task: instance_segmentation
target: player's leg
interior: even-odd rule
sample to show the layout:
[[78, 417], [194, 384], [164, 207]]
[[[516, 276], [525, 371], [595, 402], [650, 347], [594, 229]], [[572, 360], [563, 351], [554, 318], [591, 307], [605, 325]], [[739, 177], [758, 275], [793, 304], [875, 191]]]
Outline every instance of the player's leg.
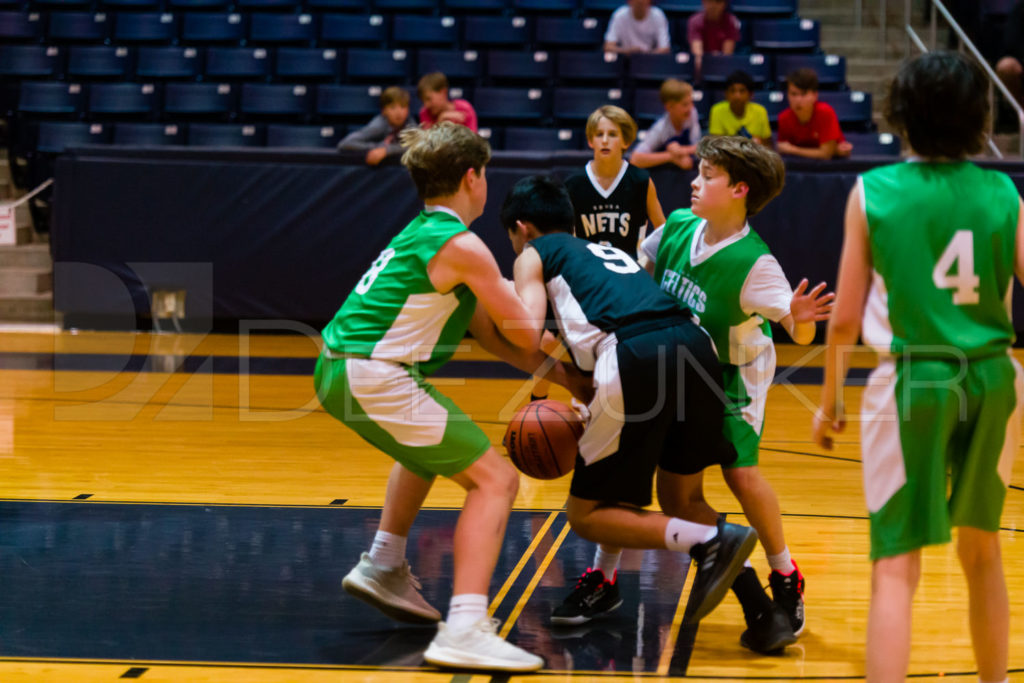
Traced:
[[597, 544], [593, 563], [581, 574], [572, 590], [553, 611], [550, 619], [552, 624], [557, 626], [578, 625], [612, 613], [621, 606], [622, 601], [617, 580], [617, 569], [622, 552], [622, 548], [604, 544]]
[[912, 607], [913, 598], [920, 576], [921, 566], [919, 549], [909, 552], [876, 560], [872, 570], [872, 584], [866, 648], [866, 680], [870, 683], [893, 683], [905, 681], [909, 663]]
[[987, 682], [1001, 682], [1007, 678], [1010, 609], [998, 534], [970, 527], [961, 527], [958, 531], [958, 554], [967, 582], [969, 594], [969, 617], [971, 636], [979, 673], [979, 680]]

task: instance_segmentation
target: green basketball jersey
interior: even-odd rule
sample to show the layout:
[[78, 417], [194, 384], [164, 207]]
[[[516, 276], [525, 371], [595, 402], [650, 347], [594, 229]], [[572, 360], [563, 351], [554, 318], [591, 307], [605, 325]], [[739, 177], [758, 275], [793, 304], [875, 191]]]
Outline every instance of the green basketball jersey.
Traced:
[[467, 229], [457, 217], [444, 211], [423, 211], [391, 241], [360, 280], [333, 319], [322, 332], [326, 347], [335, 354], [350, 354], [418, 366], [422, 375], [429, 375], [448, 361], [463, 339], [476, 306], [476, 296], [463, 284], [444, 294], [436, 291], [427, 274], [427, 264], [448, 240]]
[[874, 272], [863, 322], [863, 340], [881, 353], [901, 354], [911, 346], [916, 357], [950, 357], [949, 346], [958, 349], [972, 359], [1004, 352], [1015, 339], [1009, 311], [1020, 198], [1010, 178], [1002, 173], [980, 168], [969, 162], [941, 163], [906, 162], [870, 170], [861, 176], [862, 201], [866, 213], [870, 251]]
[[665, 224], [656, 259], [655, 278], [662, 288], [694, 312], [715, 343], [722, 364], [746, 365], [772, 345], [770, 325], [763, 317], [744, 312], [740, 304], [740, 296], [748, 275], [758, 259], [771, 253], [769, 248], [757, 234], [748, 228], [746, 233], [736, 241], [720, 249], [711, 248], [695, 256], [695, 240], [704, 221], [689, 209], [679, 209], [670, 214]]

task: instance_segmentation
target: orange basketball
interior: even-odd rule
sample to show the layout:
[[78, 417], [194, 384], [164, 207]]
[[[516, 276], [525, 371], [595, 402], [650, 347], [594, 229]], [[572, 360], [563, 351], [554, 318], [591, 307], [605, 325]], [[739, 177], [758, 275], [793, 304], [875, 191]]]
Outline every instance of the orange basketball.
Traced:
[[545, 399], [532, 402], [521, 408], [509, 423], [503, 442], [514, 465], [523, 473], [536, 479], [554, 479], [564, 475], [573, 469], [578, 449], [578, 441], [584, 430], [584, 426], [578, 414], [566, 405], [556, 400]]

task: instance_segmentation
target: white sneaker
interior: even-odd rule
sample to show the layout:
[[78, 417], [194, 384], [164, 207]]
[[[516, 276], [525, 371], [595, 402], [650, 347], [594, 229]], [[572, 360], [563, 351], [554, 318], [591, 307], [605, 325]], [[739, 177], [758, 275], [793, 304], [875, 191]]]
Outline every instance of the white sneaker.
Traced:
[[468, 669], [514, 671], [518, 672], [535, 671], [543, 667], [544, 660], [508, 642], [497, 635], [498, 619], [484, 618], [469, 628], [459, 631], [451, 631], [445, 622], [438, 623], [438, 632], [423, 656], [427, 662], [435, 666]]
[[342, 587], [355, 597], [372, 605], [394, 619], [409, 623], [435, 623], [440, 621], [442, 615], [424, 599], [419, 591], [422, 587], [419, 581], [411, 572], [408, 562], [404, 560], [401, 566], [391, 570], [385, 570], [374, 565], [367, 552], [361, 554], [360, 562], [343, 578]]

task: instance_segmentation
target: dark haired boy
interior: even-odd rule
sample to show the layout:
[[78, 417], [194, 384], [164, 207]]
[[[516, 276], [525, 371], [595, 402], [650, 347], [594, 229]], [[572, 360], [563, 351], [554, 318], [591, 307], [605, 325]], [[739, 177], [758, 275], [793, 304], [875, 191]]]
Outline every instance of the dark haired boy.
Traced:
[[842, 432], [846, 421], [842, 398], [849, 351], [860, 337], [879, 353], [879, 364], [866, 382], [861, 409], [861, 444], [865, 495], [870, 518], [872, 582], [866, 653], [868, 681], [904, 681], [909, 665], [913, 596], [922, 572], [921, 547], [950, 542], [952, 527], [958, 527], [957, 553], [967, 581], [970, 632], [981, 683], [1007, 682], [1010, 613], [999, 540], [1000, 519], [1019, 438], [1024, 374], [1009, 352], [1015, 336], [1007, 299], [1014, 275], [1024, 281], [1024, 207], [1013, 181], [1002, 172], [980, 168], [966, 159], [982, 150], [989, 117], [988, 80], [977, 65], [955, 52], [931, 52], [902, 64], [890, 88], [886, 119], [909, 140], [915, 159], [874, 169], [861, 175], [848, 198], [835, 313], [829, 326], [825, 376], [820, 406], [813, 420], [813, 439], [826, 450], [833, 446], [831, 432]]
[[366, 150], [365, 160], [368, 165], [375, 166], [389, 156], [396, 156], [402, 153], [402, 147], [399, 139], [401, 131], [416, 125], [409, 115], [410, 96], [407, 91], [397, 86], [387, 87], [381, 94], [380, 99], [381, 113], [373, 118], [367, 125], [349, 134], [338, 143], [337, 150]]
[[812, 68], [799, 68], [787, 74], [787, 95], [789, 107], [778, 115], [778, 153], [809, 158], [827, 160], [837, 156], [849, 156], [853, 146], [844, 139], [835, 110], [826, 103], [818, 101], [818, 76]]
[[659, 502], [669, 510], [682, 478], [713, 464], [732, 462], [736, 452], [722, 436], [721, 376], [710, 340], [676, 301], [662, 292], [630, 255], [619, 249], [572, 236], [574, 213], [568, 192], [557, 179], [533, 175], [516, 183], [503, 204], [500, 216], [518, 255], [514, 267], [515, 284], [535, 326], [543, 323], [550, 302], [558, 328], [577, 368], [593, 372], [595, 396], [588, 406], [590, 417], [580, 442], [566, 510], [573, 531], [588, 540], [620, 547], [670, 550], [691, 555], [698, 566], [688, 605], [687, 621], [698, 621], [720, 603], [756, 542], [755, 531], [714, 518], [702, 525], [666, 513], [644, 510], [652, 503], [652, 482], [657, 475]]
[[746, 71], [736, 70], [729, 75], [726, 80], [725, 100], [714, 105], [710, 113], [709, 134], [714, 135], [740, 135], [751, 139], [760, 144], [770, 145], [772, 135], [767, 112], [764, 106], [751, 101], [754, 88], [753, 78]]

